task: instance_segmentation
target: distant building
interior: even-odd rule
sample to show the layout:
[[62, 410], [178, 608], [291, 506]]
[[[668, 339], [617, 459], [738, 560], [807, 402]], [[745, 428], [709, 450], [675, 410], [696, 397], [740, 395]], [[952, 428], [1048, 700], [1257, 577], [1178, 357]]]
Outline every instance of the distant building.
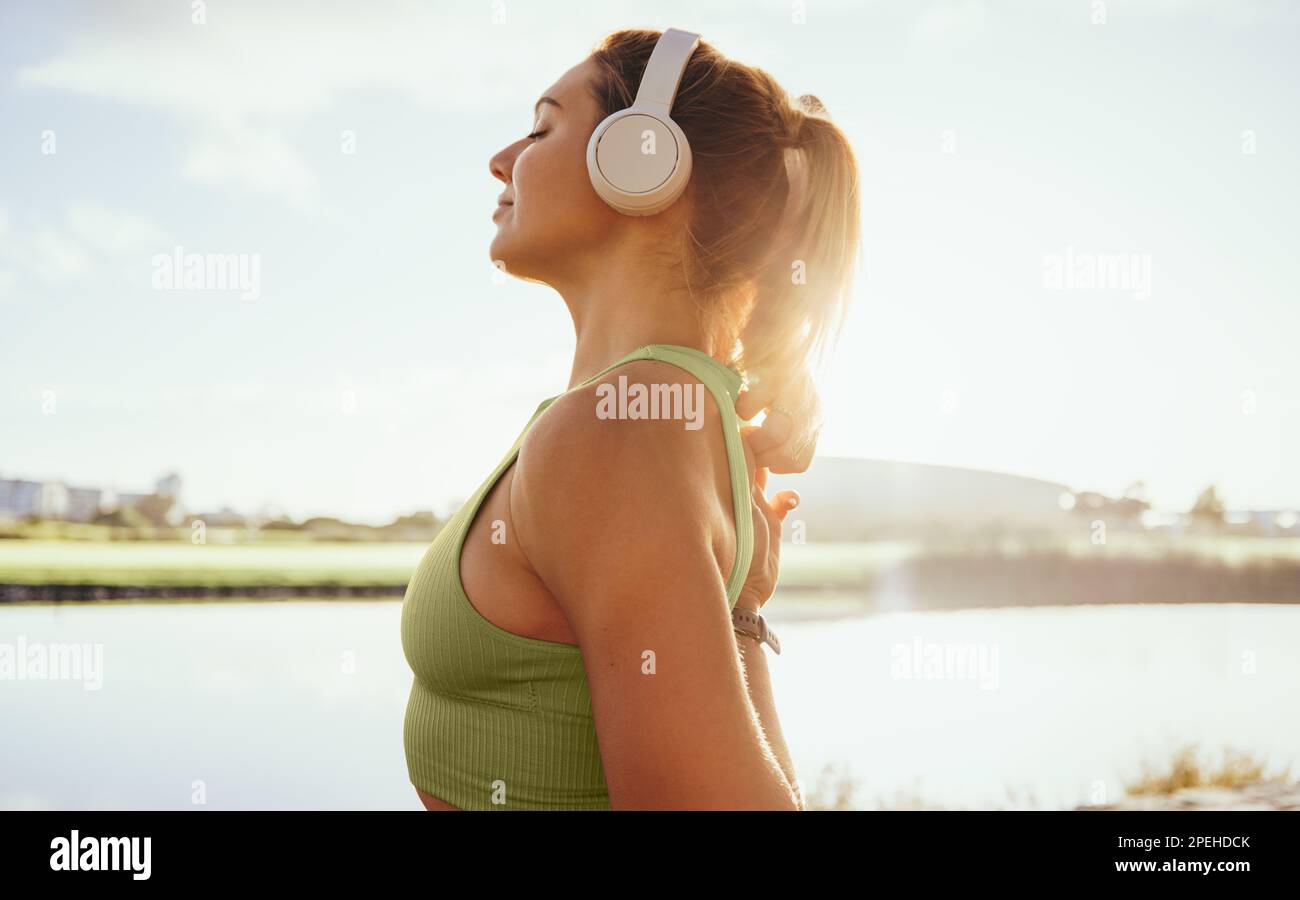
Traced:
[[1138, 496], [1111, 497], [1096, 491], [1074, 490], [1064, 484], [1028, 477], [966, 468], [905, 462], [817, 456], [804, 475], [770, 475], [767, 490], [769, 497], [786, 488], [798, 491], [802, 503], [787, 519], [786, 534], [792, 521], [803, 523], [805, 541], [816, 543], [848, 542], [892, 536], [914, 536], [958, 532], [1077, 530], [1099, 520], [1109, 529], [1165, 533], [1173, 536], [1220, 533], [1284, 538], [1300, 536], [1300, 514], [1295, 510], [1255, 510], [1225, 511], [1222, 526], [1188, 512], [1153, 510]]
[[246, 518], [228, 506], [223, 506], [221, 510], [213, 512], [202, 512], [184, 517], [188, 524], [199, 519], [208, 527], [244, 527], [248, 524]]
[[152, 495], [145, 493], [127, 493], [124, 492], [115, 494], [115, 500], [109, 506], [109, 510], [130, 508], [136, 506], [144, 499]]
[[786, 488], [798, 491], [802, 501], [790, 518], [804, 521], [808, 542], [854, 541], [890, 532], [979, 531], [995, 527], [1014, 529], [1076, 528], [1077, 524], [1070, 511], [1075, 504], [1075, 494], [1064, 484], [1014, 475], [956, 467], [904, 462], [818, 456], [803, 475], [772, 475], [768, 481], [768, 496]]
[[[61, 481], [0, 480], [0, 520], [16, 520], [28, 517], [76, 522], [90, 522], [102, 513], [133, 506], [153, 494], [139, 493], [123, 493], [96, 488], [70, 486]], [[176, 473], [170, 473], [157, 481], [156, 493], [174, 501], [167, 514], [168, 521], [175, 524], [183, 518], [179, 503], [181, 480]]]
[[37, 516], [43, 518], [60, 518], [65, 512], [68, 500], [66, 487], [57, 482], [41, 482], [25, 480], [0, 480], [0, 517], [14, 520], [29, 516]]
[[1251, 510], [1225, 511], [1224, 518], [1230, 531], [1273, 537], [1293, 537], [1300, 536], [1300, 515], [1293, 509], [1285, 510]]
[[1224, 510], [1222, 525], [1198, 518], [1189, 511], [1181, 512], [1145, 512], [1142, 517], [1145, 528], [1150, 531], [1167, 533], [1173, 536], [1225, 534], [1274, 538], [1300, 538], [1300, 514], [1295, 510]]
[[116, 501], [113, 493], [94, 488], [68, 487], [67, 492], [67, 505], [61, 518], [77, 522], [89, 522], [102, 513], [112, 508]]
[[156, 493], [162, 496], [179, 497], [181, 493], [182, 482], [179, 475], [175, 472], [171, 472], [161, 478], [156, 482], [155, 489]]

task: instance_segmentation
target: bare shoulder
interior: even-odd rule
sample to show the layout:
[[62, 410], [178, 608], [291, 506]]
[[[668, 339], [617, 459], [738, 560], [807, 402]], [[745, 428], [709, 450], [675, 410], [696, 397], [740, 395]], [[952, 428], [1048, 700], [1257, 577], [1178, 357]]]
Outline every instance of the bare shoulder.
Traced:
[[649, 564], [661, 557], [668, 542], [687, 542], [710, 548], [719, 528], [718, 477], [725, 469], [726, 451], [719, 410], [710, 391], [688, 371], [658, 360], [637, 360], [615, 369], [590, 384], [562, 395], [536, 420], [521, 446], [511, 491], [512, 508], [525, 542], [524, 550], [546, 580], [545, 568], [569, 568], [588, 551], [604, 545], [616, 550], [622, 565], [629, 571], [643, 558]]
[[695, 481], [711, 485], [709, 465], [725, 452], [720, 413], [710, 391], [687, 371], [659, 360], [635, 360], [610, 372], [593, 383], [560, 396], [535, 422], [521, 446], [517, 477], [531, 487], [540, 482], [583, 492], [635, 496], [644, 489], [666, 487], [662, 480], [679, 489]]

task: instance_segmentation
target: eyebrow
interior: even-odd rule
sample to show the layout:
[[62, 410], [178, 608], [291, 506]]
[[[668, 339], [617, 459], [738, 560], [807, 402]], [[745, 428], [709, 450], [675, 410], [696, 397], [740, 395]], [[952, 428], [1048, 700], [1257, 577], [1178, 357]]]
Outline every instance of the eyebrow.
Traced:
[[534, 109], [534, 117], [538, 114], [542, 105], [549, 103], [560, 109], [563, 108], [561, 104], [552, 97], [543, 95], [537, 102]]

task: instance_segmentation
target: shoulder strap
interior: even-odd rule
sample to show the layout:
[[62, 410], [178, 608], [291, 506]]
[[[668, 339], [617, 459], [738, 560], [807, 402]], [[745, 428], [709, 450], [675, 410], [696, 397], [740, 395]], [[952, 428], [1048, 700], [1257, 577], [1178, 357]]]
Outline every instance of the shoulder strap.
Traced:
[[736, 533], [736, 553], [732, 571], [726, 586], [728, 605], [734, 607], [750, 567], [754, 546], [754, 538], [748, 473], [740, 430], [740, 421], [735, 405], [743, 380], [740, 374], [712, 357], [696, 349], [677, 345], [651, 344], [639, 348], [584, 383], [588, 384], [629, 361], [640, 359], [654, 359], [674, 365], [689, 372], [709, 389], [720, 412], [730, 472]]

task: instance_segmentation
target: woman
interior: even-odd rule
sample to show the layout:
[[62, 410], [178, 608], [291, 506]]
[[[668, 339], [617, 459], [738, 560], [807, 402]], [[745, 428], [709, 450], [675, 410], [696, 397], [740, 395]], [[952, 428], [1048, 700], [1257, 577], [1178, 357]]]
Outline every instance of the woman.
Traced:
[[[567, 392], [542, 403], [498, 467], [431, 544], [409, 584], [402, 615], [403, 648], [415, 674], [403, 731], [410, 779], [427, 809], [803, 809], [803, 800], [774, 707], [761, 643], [733, 629], [731, 609], [760, 610], [776, 584], [781, 521], [798, 500], [792, 491], [765, 498], [766, 471], [806, 470], [819, 422], [807, 362], [841, 318], [858, 246], [857, 168], [848, 141], [813, 97], [794, 100], [764, 72], [727, 59], [705, 42], [691, 52], [670, 110], [693, 152], [693, 168], [682, 197], [654, 215], [622, 215], [596, 194], [586, 167], [586, 144], [605, 117], [630, 105], [660, 33], [633, 29], [612, 34], [538, 100], [533, 131], [492, 157], [490, 171], [503, 182], [491, 259], [517, 277], [550, 285], [564, 298], [578, 338]], [[628, 399], [638, 390], [665, 398], [657, 417], [636, 418]], [[764, 407], [772, 411], [759, 430], [739, 427]], [[742, 372], [757, 389], [741, 393]]]

